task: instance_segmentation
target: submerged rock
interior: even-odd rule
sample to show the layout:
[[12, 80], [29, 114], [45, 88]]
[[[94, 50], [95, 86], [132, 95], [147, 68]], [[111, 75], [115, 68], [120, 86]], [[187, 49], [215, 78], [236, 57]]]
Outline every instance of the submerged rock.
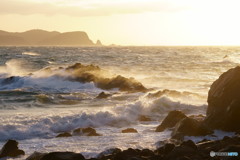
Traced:
[[85, 160], [84, 156], [83, 155], [79, 153], [67, 152], [52, 152], [47, 154], [46, 154], [42, 156], [39, 160]]
[[2, 85], [7, 85], [15, 82], [19, 80], [21, 78], [17, 76], [12, 76], [7, 78], [6, 78], [2, 81], [1, 82]]
[[144, 122], [151, 121], [151, 118], [148, 117], [144, 115], [140, 115], [138, 118], [139, 121], [144, 121], [142, 122], [146, 121]]
[[117, 148], [112, 148], [107, 150], [106, 150], [98, 154], [97, 158], [102, 160], [105, 159], [112, 159], [112, 157], [118, 153], [122, 152], [121, 151], [121, 149]]
[[128, 128], [123, 130], [122, 129], [122, 133], [138, 133], [138, 131], [136, 129], [132, 128]]
[[108, 94], [104, 92], [99, 93], [101, 94], [97, 94], [99, 95], [95, 98], [99, 99], [103, 99], [107, 98], [111, 96], [111, 94]]
[[207, 126], [206, 127], [203, 123], [191, 118], [187, 117], [181, 120], [181, 121], [177, 123], [171, 135], [173, 139], [183, 139], [185, 135], [186, 136], [204, 136], [213, 133], [212, 129], [211, 131]]
[[35, 152], [29, 156], [26, 160], [41, 160], [41, 158], [47, 154], [49, 153], [45, 153]]
[[14, 140], [8, 140], [4, 145], [1, 150], [0, 153], [0, 158], [7, 157], [17, 157], [21, 155], [25, 155], [25, 152], [24, 151], [19, 149], [18, 146], [18, 142]]
[[184, 113], [180, 111], [174, 110], [175, 111], [170, 111], [167, 116], [162, 122], [156, 129], [155, 131], [157, 132], [161, 132], [168, 128], [171, 128], [175, 126], [178, 122], [187, 117]]
[[159, 154], [160, 155], [166, 155], [172, 151], [175, 147], [175, 145], [170, 143], [166, 143], [165, 145], [161, 147], [156, 150], [155, 149], [155, 153]]
[[90, 127], [87, 128], [79, 128], [74, 130], [73, 133], [74, 135], [89, 136], [102, 136], [96, 132], [96, 130]]
[[61, 133], [56, 136], [57, 138], [62, 137], [71, 137], [72, 135], [70, 133], [66, 132], [62, 133]]
[[213, 129], [219, 129], [227, 131], [235, 131], [240, 130], [240, 76], [240, 68], [239, 66], [237, 67], [229, 70], [221, 75], [211, 86], [208, 95], [208, 102], [207, 115], [204, 121], [205, 124], [209, 126]]

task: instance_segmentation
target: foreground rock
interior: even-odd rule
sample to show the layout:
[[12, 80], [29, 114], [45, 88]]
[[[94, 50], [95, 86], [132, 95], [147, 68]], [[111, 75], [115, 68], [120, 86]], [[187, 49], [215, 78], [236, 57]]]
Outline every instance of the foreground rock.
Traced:
[[67, 152], [59, 152], [43, 153], [36, 152], [34, 153], [27, 158], [26, 160], [85, 160], [84, 156], [83, 155], [79, 153]]
[[122, 133], [138, 133], [138, 131], [136, 129], [132, 128], [128, 128], [123, 130], [122, 129]]
[[56, 136], [57, 138], [64, 137], [71, 137], [72, 135], [70, 133], [66, 132], [62, 133], [61, 133]]
[[[221, 157], [216, 156], [214, 157], [210, 157], [210, 151], [219, 152], [236, 152], [240, 153], [240, 139], [239, 135], [234, 137], [225, 137], [221, 140], [213, 141], [207, 141], [195, 144], [192, 140], [184, 141], [178, 145], [170, 144], [172, 143], [167, 143], [161, 147], [157, 148], [156, 150], [142, 149], [136, 149], [130, 148], [123, 150], [117, 148], [109, 149], [99, 154], [96, 158], [91, 158], [87, 160], [212, 160], [210, 159], [219, 160], [231, 160], [240, 159], [240, 156], [230, 157], [225, 156]], [[86, 160], [82, 155], [78, 153], [68, 152], [63, 152], [41, 153], [35, 152], [25, 160]]]
[[237, 67], [229, 70], [221, 75], [212, 85], [209, 91], [208, 96], [208, 103], [207, 116], [205, 120], [204, 119], [205, 124], [209, 126], [214, 129], [219, 129], [227, 131], [236, 131], [240, 130], [240, 76], [240, 68], [239, 66]]
[[171, 128], [175, 126], [178, 122], [187, 117], [184, 113], [180, 111], [174, 110], [175, 111], [170, 111], [167, 116], [162, 122], [156, 129], [155, 131], [157, 132], [161, 132], [168, 128]]
[[96, 130], [90, 127], [87, 128], [80, 128], [76, 129], [73, 131], [73, 135], [88, 136], [102, 136], [96, 132]]
[[177, 123], [171, 135], [172, 135], [172, 138], [177, 139], [183, 140], [184, 136], [203, 136], [214, 133], [213, 132], [212, 130], [211, 130], [201, 122], [196, 120], [192, 118], [187, 117], [181, 120], [181, 121]]
[[2, 148], [0, 152], [0, 158], [7, 157], [17, 157], [23, 155], [25, 155], [25, 152], [24, 151], [19, 149], [18, 146], [18, 142], [14, 140], [8, 140], [7, 142]]

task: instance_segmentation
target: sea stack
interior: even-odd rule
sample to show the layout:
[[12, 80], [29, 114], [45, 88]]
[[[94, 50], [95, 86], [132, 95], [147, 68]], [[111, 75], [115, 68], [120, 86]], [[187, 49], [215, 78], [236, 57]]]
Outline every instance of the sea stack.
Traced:
[[208, 101], [207, 116], [205, 120], [204, 119], [205, 124], [206, 124], [213, 129], [219, 129], [227, 131], [231, 131], [235, 132], [240, 130], [240, 123], [239, 125], [240, 119], [240, 67], [238, 66], [234, 68], [229, 70], [221, 75], [212, 85], [209, 91], [208, 96]]

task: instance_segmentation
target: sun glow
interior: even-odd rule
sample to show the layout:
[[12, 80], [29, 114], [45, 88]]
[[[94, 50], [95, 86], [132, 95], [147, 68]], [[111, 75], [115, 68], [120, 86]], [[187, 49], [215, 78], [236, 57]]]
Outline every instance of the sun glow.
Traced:
[[184, 0], [180, 1], [176, 0], [123, 0], [119, 1], [101, 0], [54, 0], [50, 1], [46, 0], [8, 0], [10, 1], [0, 2], [0, 18], [2, 22], [0, 29], [10, 31], [23, 31], [36, 28], [48, 30], [57, 30], [62, 32], [79, 30], [86, 31], [93, 40], [101, 39], [104, 44], [137, 45], [239, 45], [240, 29], [240, 23], [237, 19], [240, 12], [238, 8], [240, 1], [234, 0], [224, 0], [220, 1], [214, 0], [209, 1], [205, 0], [200, 1], [192, 0]]

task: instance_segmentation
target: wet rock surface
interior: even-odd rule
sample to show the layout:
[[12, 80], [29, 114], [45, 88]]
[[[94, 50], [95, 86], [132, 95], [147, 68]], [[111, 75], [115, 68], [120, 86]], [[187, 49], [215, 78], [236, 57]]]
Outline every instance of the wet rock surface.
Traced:
[[136, 129], [132, 128], [128, 128], [123, 130], [122, 129], [122, 133], [138, 133], [138, 131]]
[[25, 152], [24, 151], [19, 149], [18, 146], [18, 142], [14, 140], [8, 140], [4, 145], [0, 151], [0, 158], [7, 157], [17, 157], [23, 155], [25, 155]]
[[212, 84], [208, 94], [208, 100], [207, 116], [204, 122], [209, 126], [214, 129], [219, 129], [227, 131], [236, 131], [240, 129], [240, 75], [240, 68], [238, 65], [238, 67], [231, 69], [224, 73]]
[[137, 81], [133, 78], [126, 78], [120, 75], [110, 78], [107, 78], [102, 75], [101, 76], [101, 71], [100, 67], [93, 65], [82, 65], [81, 63], [77, 63], [73, 65], [66, 68], [66, 71], [70, 73], [71, 75], [72, 76], [67, 79], [74, 81], [77, 81], [83, 83], [87, 83], [92, 82], [94, 83], [96, 87], [103, 89], [108, 90], [112, 89], [117, 88], [121, 91], [134, 92], [146, 92], [147, 90], [141, 83]]
[[100, 92], [96, 98], [99, 99], [105, 99], [112, 96], [113, 95], [103, 92], [101, 92], [101, 94]]
[[[167, 143], [161, 147], [157, 148], [156, 150], [144, 149], [136, 149], [130, 148], [123, 150], [117, 148], [113, 148], [105, 151], [101, 153], [95, 158], [86, 159], [87, 160], [208, 160], [212, 159], [217, 160], [231, 160], [240, 159], [240, 156], [230, 157], [222, 156], [224, 157], [217, 156], [213, 157], [209, 156], [211, 151], [218, 152], [236, 152], [240, 153], [240, 137], [236, 136], [237, 137], [226, 137], [221, 140], [213, 141], [208, 141], [195, 144], [192, 140], [184, 141], [178, 145], [170, 144], [172, 143]], [[82, 155], [78, 153], [66, 152], [54, 152], [50, 153], [34, 153], [25, 160], [85, 160], [85, 159]]]
[[98, 134], [94, 128], [89, 127], [87, 128], [80, 128], [76, 129], [73, 131], [73, 135], [88, 136], [100, 136], [102, 135]]
[[213, 131], [211, 130], [201, 122], [198, 121], [192, 118], [187, 117], [181, 120], [181, 121], [177, 123], [171, 135], [172, 135], [172, 138], [179, 139], [183, 139], [185, 135], [186, 136], [203, 136], [208, 135], [213, 133]]
[[57, 138], [62, 137], [71, 137], [72, 136], [71, 133], [65, 132], [63, 133], [61, 133], [56, 136]]
[[184, 113], [180, 111], [174, 110], [175, 111], [170, 111], [167, 116], [162, 122], [156, 129], [156, 132], [161, 132], [168, 128], [171, 128], [175, 126], [178, 122], [187, 117]]

